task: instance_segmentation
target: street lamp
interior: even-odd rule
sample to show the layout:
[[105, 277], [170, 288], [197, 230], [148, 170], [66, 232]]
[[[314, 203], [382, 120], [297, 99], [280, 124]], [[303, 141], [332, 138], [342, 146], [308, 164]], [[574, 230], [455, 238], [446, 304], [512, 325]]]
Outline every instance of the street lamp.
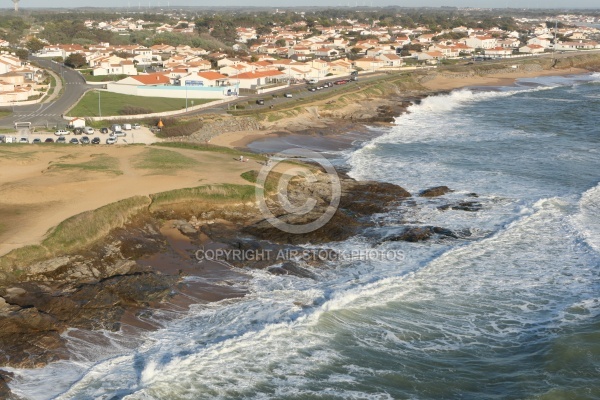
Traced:
[[102, 92], [98, 91], [98, 103], [99, 117], [103, 116], [101, 114], [101, 93]]

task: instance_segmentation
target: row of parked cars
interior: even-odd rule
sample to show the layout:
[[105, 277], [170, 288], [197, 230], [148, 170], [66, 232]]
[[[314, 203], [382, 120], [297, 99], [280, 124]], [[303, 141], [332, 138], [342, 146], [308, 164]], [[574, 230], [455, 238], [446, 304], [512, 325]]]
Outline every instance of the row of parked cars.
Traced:
[[[121, 125], [117, 124], [112, 125], [110, 128], [104, 127], [99, 129], [99, 133], [106, 134], [110, 133], [116, 136], [126, 136], [126, 133], [123, 131], [134, 129], [139, 129], [141, 125], [137, 124], [125, 124]], [[95, 132], [95, 128], [90, 127], [73, 128], [73, 134], [80, 135], [84, 133], [87, 135], [93, 135]], [[57, 129], [54, 134], [57, 136], [61, 136], [70, 135], [71, 131], [64, 129]]]
[[[60, 136], [55, 140], [52, 138], [48, 138], [44, 139], [40, 138], [34, 138], [31, 142], [32, 144], [51, 143], [59, 143], [82, 144], [101, 144], [101, 137], [95, 137], [91, 139], [89, 137], [85, 136], [79, 139], [77, 138], [72, 138], [67, 142], [66, 136]], [[105, 141], [106, 144], [114, 144], [118, 141], [117, 137], [111, 134]], [[29, 139], [23, 137], [19, 139], [18, 143], [29, 143]]]

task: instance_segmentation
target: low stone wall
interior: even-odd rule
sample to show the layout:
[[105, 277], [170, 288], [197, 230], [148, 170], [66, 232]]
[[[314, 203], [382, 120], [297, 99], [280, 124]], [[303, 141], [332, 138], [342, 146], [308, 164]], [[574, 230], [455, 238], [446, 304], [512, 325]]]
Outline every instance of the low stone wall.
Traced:
[[207, 121], [200, 130], [189, 136], [169, 138], [166, 141], [177, 142], [194, 142], [205, 143], [214, 137], [226, 132], [251, 131], [260, 130], [261, 126], [259, 122], [253, 118], [249, 117], [222, 117], [224, 118], [212, 121]]

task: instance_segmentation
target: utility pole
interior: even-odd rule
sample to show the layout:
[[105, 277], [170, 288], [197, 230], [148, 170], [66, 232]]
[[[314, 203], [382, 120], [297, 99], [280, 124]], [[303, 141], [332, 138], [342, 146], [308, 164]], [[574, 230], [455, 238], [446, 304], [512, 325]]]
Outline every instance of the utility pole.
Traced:
[[102, 92], [98, 91], [98, 107], [99, 117], [102, 117], [101, 112], [101, 93]]

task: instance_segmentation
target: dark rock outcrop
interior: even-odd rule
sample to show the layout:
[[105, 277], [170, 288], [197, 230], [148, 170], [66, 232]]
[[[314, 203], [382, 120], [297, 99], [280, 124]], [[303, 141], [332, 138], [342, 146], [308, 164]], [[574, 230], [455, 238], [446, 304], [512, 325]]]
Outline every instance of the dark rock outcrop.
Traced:
[[300, 267], [297, 263], [290, 261], [285, 261], [281, 266], [277, 266], [266, 269], [271, 273], [275, 275], [291, 275], [299, 277], [306, 278], [315, 279], [315, 275], [307, 269]]
[[421, 226], [417, 227], [410, 227], [406, 228], [403, 232], [385, 237], [382, 241], [395, 241], [418, 242], [424, 241], [429, 239], [435, 235], [438, 235], [444, 237], [458, 238], [458, 235], [451, 230], [445, 228], [430, 226]]
[[438, 209], [443, 210], [449, 210], [447, 209], [474, 212], [479, 211], [484, 207], [481, 203], [473, 201], [468, 201], [464, 202], [460, 202], [452, 204], [448, 204], [438, 207]]
[[[410, 197], [410, 193], [399, 186], [393, 184], [370, 181], [356, 181], [342, 175], [340, 176], [341, 194], [338, 207], [328, 223], [313, 231], [301, 234], [285, 232], [272, 225], [265, 219], [244, 228], [244, 232], [260, 239], [287, 244], [324, 243], [344, 240], [357, 234], [360, 229], [373, 224], [369, 218], [372, 214], [384, 212], [393, 206]], [[323, 215], [327, 213], [332, 199], [331, 178], [323, 173], [317, 182], [306, 185], [296, 185], [288, 189], [289, 201], [293, 204], [304, 204], [311, 200], [316, 200], [316, 205], [310, 212], [303, 215], [288, 214], [277, 202], [273, 201], [272, 212], [279, 220], [291, 225], [305, 225], [317, 220]]]
[[436, 186], [438, 187], [434, 187], [426, 189], [420, 192], [419, 195], [421, 197], [429, 197], [427, 198], [438, 197], [444, 195], [450, 192], [452, 192], [452, 190], [446, 186]]

